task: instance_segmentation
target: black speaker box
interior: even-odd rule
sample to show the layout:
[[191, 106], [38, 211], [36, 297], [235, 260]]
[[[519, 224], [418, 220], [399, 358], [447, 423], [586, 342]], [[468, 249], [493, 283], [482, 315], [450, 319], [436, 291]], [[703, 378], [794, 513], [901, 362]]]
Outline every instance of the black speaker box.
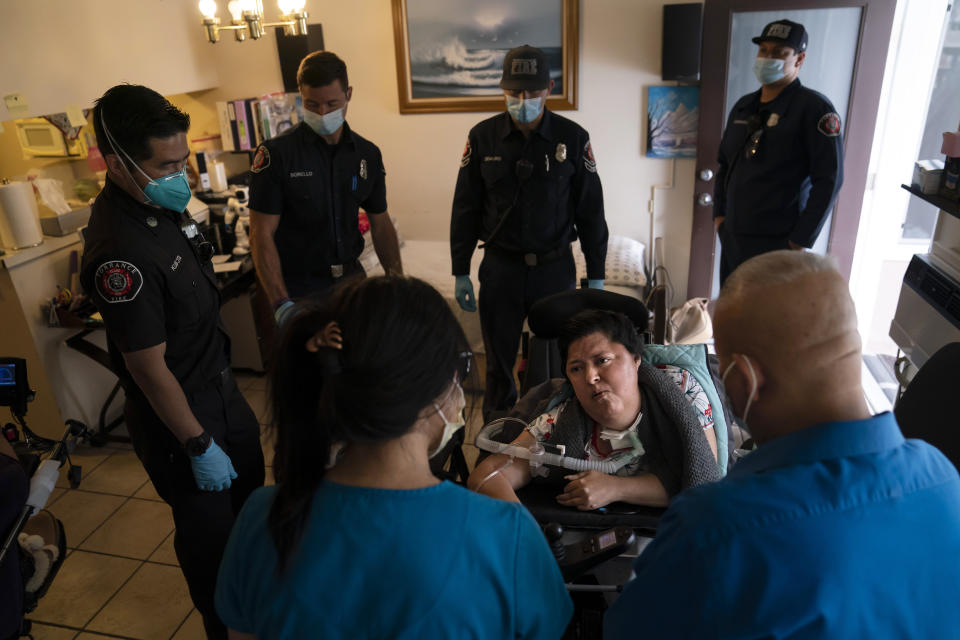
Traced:
[[301, 61], [306, 55], [312, 52], [324, 49], [324, 43], [321, 24], [308, 25], [307, 34], [295, 36], [284, 35], [282, 27], [275, 27], [277, 48], [281, 69], [284, 91], [288, 93], [297, 93], [298, 89], [296, 77], [298, 68]]
[[664, 4], [663, 21], [662, 80], [667, 81], [693, 82], [699, 80], [702, 26], [702, 3]]

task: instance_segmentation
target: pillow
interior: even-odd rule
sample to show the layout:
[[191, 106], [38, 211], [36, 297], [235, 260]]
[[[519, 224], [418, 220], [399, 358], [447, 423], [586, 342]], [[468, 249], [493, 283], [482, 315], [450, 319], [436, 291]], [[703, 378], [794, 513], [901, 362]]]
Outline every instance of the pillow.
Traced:
[[[644, 255], [645, 247], [641, 242], [622, 236], [612, 235], [609, 237], [605, 267], [606, 274], [605, 283], [612, 285], [640, 287], [647, 285], [644, 273]], [[586, 263], [578, 240], [572, 244], [577, 271], [577, 282], [586, 278]]]

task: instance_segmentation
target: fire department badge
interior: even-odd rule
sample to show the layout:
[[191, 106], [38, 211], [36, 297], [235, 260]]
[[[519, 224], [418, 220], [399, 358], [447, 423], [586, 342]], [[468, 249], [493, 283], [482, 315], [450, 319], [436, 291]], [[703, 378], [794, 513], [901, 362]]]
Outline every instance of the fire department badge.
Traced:
[[131, 301], [138, 295], [143, 283], [143, 277], [141, 272], [134, 264], [124, 261], [109, 261], [100, 265], [95, 273], [95, 285], [98, 292], [107, 303], [115, 303]]
[[250, 170], [254, 173], [259, 173], [268, 167], [269, 167], [271, 160], [269, 152], [264, 145], [258, 147], [253, 160], [252, 165]]
[[591, 142], [588, 140], [584, 148], [584, 166], [586, 170], [593, 173], [597, 173], [596, 165], [596, 161], [594, 156], [592, 152]]
[[821, 117], [817, 126], [818, 130], [824, 135], [828, 137], [835, 137], [839, 135], [841, 126], [840, 118], [838, 114], [834, 112], [830, 112]]
[[555, 153], [555, 158], [558, 163], [561, 163], [565, 161], [567, 157], [567, 146], [563, 143], [558, 143]]
[[365, 159], [361, 159], [360, 161], [359, 174], [360, 178], [366, 180], [368, 176], [367, 168], [367, 164]]
[[768, 128], [773, 127], [777, 125], [779, 121], [779, 114], [775, 113], [771, 113], [767, 121], [766, 125]]

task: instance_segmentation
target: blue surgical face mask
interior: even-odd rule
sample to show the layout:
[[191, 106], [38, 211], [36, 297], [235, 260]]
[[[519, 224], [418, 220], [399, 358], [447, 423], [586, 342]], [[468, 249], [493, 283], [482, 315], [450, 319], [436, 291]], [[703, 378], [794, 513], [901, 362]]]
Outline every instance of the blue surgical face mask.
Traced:
[[544, 99], [543, 97], [537, 97], [524, 99], [507, 95], [506, 100], [507, 110], [510, 114], [517, 122], [527, 124], [535, 121], [540, 115]]
[[119, 146], [107, 127], [105, 120], [101, 111], [101, 122], [110, 144], [114, 149], [119, 151], [149, 182], [141, 189], [127, 168], [126, 163], [121, 163], [130, 181], [138, 187], [144, 195], [146, 203], [180, 212], [185, 210], [192, 195], [186, 175], [186, 167], [169, 175], [158, 178], [151, 178], [127, 153], [123, 148]]
[[344, 123], [343, 107], [327, 114], [321, 115], [305, 109], [303, 113], [304, 117], [304, 121], [313, 131], [319, 135], [333, 135]]
[[754, 64], [754, 72], [759, 82], [764, 85], [771, 84], [785, 77], [784, 68], [785, 61], [782, 59], [774, 58], [756, 57]]

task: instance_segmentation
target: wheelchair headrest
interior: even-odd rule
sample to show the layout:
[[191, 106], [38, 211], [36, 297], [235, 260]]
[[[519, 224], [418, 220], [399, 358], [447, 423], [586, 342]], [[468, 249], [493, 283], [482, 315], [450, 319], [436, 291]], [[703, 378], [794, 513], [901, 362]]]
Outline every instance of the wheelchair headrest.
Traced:
[[587, 288], [561, 292], [541, 299], [532, 306], [528, 315], [528, 323], [535, 336], [546, 339], [556, 339], [559, 335], [562, 326], [568, 319], [580, 312], [589, 309], [598, 309], [623, 313], [632, 321], [638, 333], [643, 333], [647, 331], [649, 320], [648, 310], [642, 302], [632, 297], [607, 291]]

